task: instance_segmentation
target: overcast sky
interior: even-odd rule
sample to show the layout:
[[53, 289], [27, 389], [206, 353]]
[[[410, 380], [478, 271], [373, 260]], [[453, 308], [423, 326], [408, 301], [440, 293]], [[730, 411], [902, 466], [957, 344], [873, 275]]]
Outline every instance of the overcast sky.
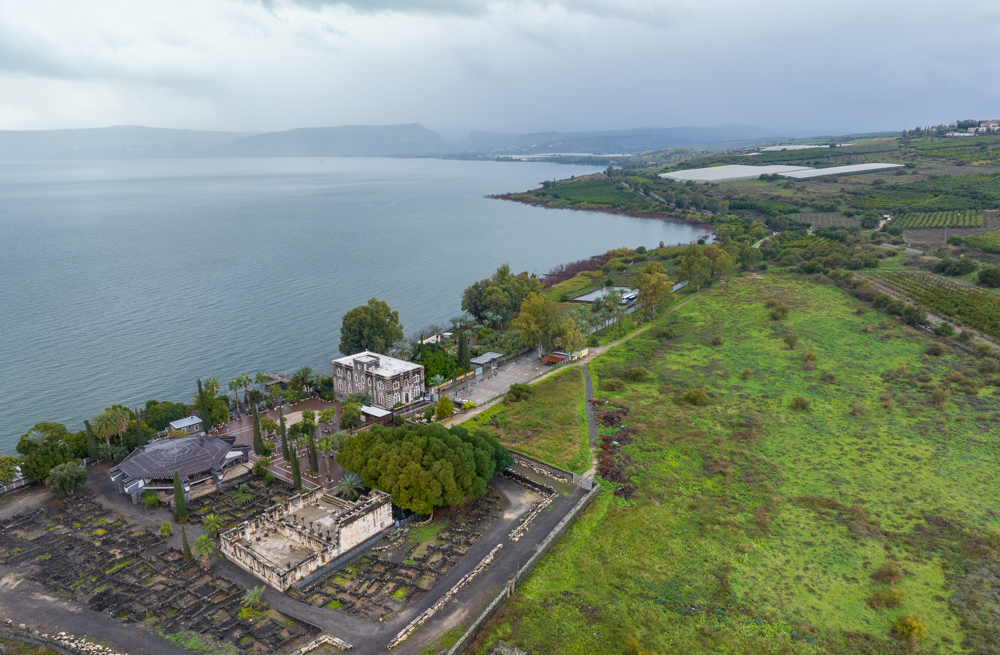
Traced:
[[309, 126], [419, 122], [453, 137], [475, 128], [502, 131], [572, 130], [745, 123], [776, 130], [858, 131], [901, 128], [968, 117], [1000, 118], [1000, 1], [775, 0], [317, 0], [0, 0], [0, 129], [39, 129], [127, 124], [199, 129], [266, 131]]

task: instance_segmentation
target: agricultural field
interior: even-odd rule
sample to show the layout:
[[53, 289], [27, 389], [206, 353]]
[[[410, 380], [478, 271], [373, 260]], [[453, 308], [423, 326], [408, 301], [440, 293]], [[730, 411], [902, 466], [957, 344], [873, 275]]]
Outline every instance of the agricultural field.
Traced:
[[977, 235], [966, 238], [967, 243], [983, 251], [993, 253], [1000, 253], [1000, 231], [994, 231], [983, 234]]
[[1000, 294], [956, 282], [931, 274], [908, 272], [887, 272], [878, 275], [877, 279], [923, 306], [938, 314], [958, 320], [995, 337], [1000, 337]]
[[983, 227], [983, 212], [978, 210], [929, 212], [903, 214], [892, 218], [893, 225], [900, 225], [906, 228]]
[[837, 247], [841, 246], [838, 242], [828, 238], [814, 235], [808, 235], [801, 238], [786, 242], [780, 245], [781, 249], [796, 248], [814, 248], [822, 246], [829, 247]]
[[820, 227], [842, 227], [847, 228], [860, 226], [860, 219], [856, 217], [848, 217], [839, 212], [828, 212], [824, 213], [800, 213], [796, 218], [800, 221], [807, 223], [814, 229]]
[[590, 467], [589, 444], [585, 404], [586, 396], [583, 375], [579, 366], [567, 366], [565, 370], [531, 387], [534, 393], [528, 399], [508, 405], [499, 403], [477, 417], [479, 421], [467, 421], [467, 427], [487, 427], [505, 446], [573, 472], [582, 473]]
[[608, 179], [589, 179], [562, 183], [548, 189], [539, 189], [529, 193], [535, 198], [556, 206], [586, 208], [590, 206], [601, 206], [619, 210], [626, 210], [642, 212], [663, 211], [666, 207], [627, 188], [619, 182]]
[[[915, 614], [927, 627], [922, 653], [997, 653], [1000, 522], [1000, 489], [994, 483], [1000, 458], [995, 442], [1000, 402], [996, 360], [972, 358], [945, 347], [939, 356], [924, 354], [933, 338], [870, 310], [834, 286], [817, 285], [804, 278], [768, 273], [765, 279], [739, 278], [714, 293], [699, 296], [664, 321], [592, 362], [600, 409], [615, 412], [602, 430], [601, 458], [624, 470], [628, 484], [610, 483], [487, 626], [473, 652], [484, 655], [500, 642], [534, 654], [741, 653], [813, 655], [902, 654], [915, 650], [891, 637], [896, 618]], [[785, 318], [771, 317], [773, 304], [789, 308]]]

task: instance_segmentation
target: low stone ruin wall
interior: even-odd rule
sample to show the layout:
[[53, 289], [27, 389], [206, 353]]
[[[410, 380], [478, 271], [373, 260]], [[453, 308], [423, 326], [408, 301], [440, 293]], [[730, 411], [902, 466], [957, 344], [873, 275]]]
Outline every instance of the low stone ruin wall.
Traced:
[[475, 620], [459, 640], [453, 646], [446, 655], [460, 655], [474, 639], [485, 622], [489, 620], [515, 589], [530, 573], [545, 554], [557, 543], [559, 539], [569, 528], [582, 511], [593, 501], [602, 488], [598, 484], [573, 507], [567, 515], [557, 524], [546, 538], [538, 547], [534, 554], [508, 583], [505, 587], [487, 607]]

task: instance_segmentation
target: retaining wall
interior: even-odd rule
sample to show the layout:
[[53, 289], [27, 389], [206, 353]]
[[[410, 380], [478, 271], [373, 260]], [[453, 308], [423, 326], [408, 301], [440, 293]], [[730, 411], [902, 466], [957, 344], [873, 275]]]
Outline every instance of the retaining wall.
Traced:
[[463, 652], [474, 639], [485, 622], [491, 618], [503, 603], [513, 592], [518, 584], [526, 578], [544, 555], [548, 552], [569, 528], [579, 515], [594, 499], [601, 490], [599, 484], [582, 498], [549, 534], [539, 546], [534, 554], [506, 585], [505, 587], [478, 617], [473, 622], [465, 633], [447, 653], [447, 655], [458, 655]]

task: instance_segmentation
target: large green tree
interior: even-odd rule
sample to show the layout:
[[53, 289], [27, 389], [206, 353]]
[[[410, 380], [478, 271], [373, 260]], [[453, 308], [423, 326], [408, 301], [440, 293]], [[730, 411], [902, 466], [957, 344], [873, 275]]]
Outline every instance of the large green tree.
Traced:
[[253, 412], [253, 439], [252, 444], [255, 455], [260, 456], [265, 455], [265, 446], [262, 436], [259, 416], [256, 404], [252, 406]]
[[545, 345], [551, 343], [560, 332], [564, 320], [557, 304], [547, 298], [541, 293], [533, 293], [526, 297], [520, 308], [520, 312], [511, 325], [519, 333], [526, 343], [536, 345], [540, 357]]
[[61, 464], [52, 468], [49, 472], [45, 479], [46, 486], [56, 495], [61, 497], [69, 494], [86, 484], [87, 478], [87, 474], [85, 468], [74, 461]]
[[21, 471], [31, 482], [39, 482], [46, 478], [52, 468], [74, 460], [74, 453], [70, 446], [62, 441], [43, 441], [39, 446], [21, 460]]
[[345, 314], [342, 321], [341, 334], [339, 349], [345, 356], [367, 350], [378, 353], [387, 354], [392, 345], [403, 339], [403, 329], [399, 322], [398, 312], [391, 309], [386, 302], [371, 298], [367, 304], [356, 307]]
[[638, 291], [637, 301], [646, 316], [647, 320], [652, 320], [655, 316], [657, 311], [672, 295], [672, 283], [660, 262], [648, 262], [637, 278]]
[[471, 367], [470, 356], [467, 332], [463, 329], [458, 330], [457, 358], [459, 367], [468, 373]]
[[[167, 429], [170, 422], [178, 420], [186, 416], [186, 409], [183, 403], [161, 402], [154, 400], [146, 401], [143, 420], [150, 428], [157, 432]], [[201, 409], [201, 403], [199, 398], [199, 408]], [[203, 424], [205, 420], [203, 417]]]
[[491, 277], [476, 282], [463, 291], [461, 308], [483, 323], [495, 324], [502, 328], [516, 315], [524, 300], [530, 293], [542, 291], [541, 283], [536, 277], [525, 272], [512, 275], [509, 264], [503, 264]]
[[387, 491], [398, 506], [423, 514], [431, 513], [435, 507], [455, 505], [483, 494], [490, 479], [511, 465], [513, 461], [507, 449], [483, 429], [470, 431], [460, 426], [447, 429], [439, 425], [403, 426], [395, 429], [377, 425], [343, 441], [336, 460], [346, 469], [358, 473], [366, 486]]

